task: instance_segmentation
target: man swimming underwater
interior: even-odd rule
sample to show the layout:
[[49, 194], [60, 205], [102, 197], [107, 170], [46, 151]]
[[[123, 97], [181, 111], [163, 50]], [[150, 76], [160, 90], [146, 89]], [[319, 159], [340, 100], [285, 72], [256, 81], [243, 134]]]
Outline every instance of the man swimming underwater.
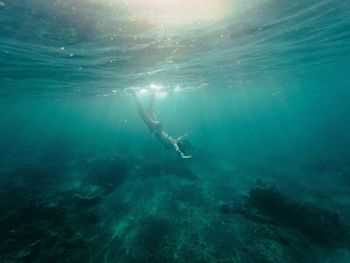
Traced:
[[157, 119], [154, 114], [153, 110], [153, 106], [155, 97], [155, 93], [153, 90], [152, 92], [147, 112], [144, 109], [137, 95], [135, 90], [132, 90], [132, 94], [137, 108], [138, 112], [142, 118], [146, 125], [158, 140], [163, 144], [165, 148], [169, 149], [173, 148], [179, 156], [183, 159], [189, 159], [193, 156], [186, 154], [186, 150], [189, 146], [190, 143], [185, 139], [189, 134], [186, 134], [177, 138], [172, 137], [172, 136], [165, 132], [161, 124]]

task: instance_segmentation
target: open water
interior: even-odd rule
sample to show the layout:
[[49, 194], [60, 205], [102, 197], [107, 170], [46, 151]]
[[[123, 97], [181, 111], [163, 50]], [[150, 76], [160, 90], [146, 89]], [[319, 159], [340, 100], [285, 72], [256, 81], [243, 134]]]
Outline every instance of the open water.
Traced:
[[[184, 1], [106, 0], [0, 0], [0, 262], [85, 262], [132, 263], [140, 262], [325, 263], [350, 263], [350, 4], [347, 0], [259, 0]], [[151, 96], [151, 90], [156, 93], [154, 111], [166, 132], [175, 137], [189, 133], [191, 159], [181, 160], [174, 150], [165, 148], [146, 127], [136, 109], [130, 90], [135, 90], [145, 107]]]

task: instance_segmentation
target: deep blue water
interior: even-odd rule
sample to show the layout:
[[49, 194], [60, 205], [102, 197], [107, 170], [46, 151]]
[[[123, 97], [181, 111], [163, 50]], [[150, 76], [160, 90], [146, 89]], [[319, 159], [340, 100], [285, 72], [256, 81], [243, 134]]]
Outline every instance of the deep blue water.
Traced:
[[[330, 262], [341, 263], [350, 262], [350, 76], [350, 1], [305, 1], [263, 0], [179, 1], [109, 0], [100, 1], [88, 0], [45, 1], [39, 0], [0, 0], [0, 262], [240, 262], [245, 263], [266, 262]], [[192, 160], [181, 160], [172, 149], [165, 149], [146, 127], [137, 112], [130, 89], [138, 90], [141, 103], [147, 104], [152, 87], [157, 87], [154, 109], [165, 130], [175, 137], [190, 132]]]

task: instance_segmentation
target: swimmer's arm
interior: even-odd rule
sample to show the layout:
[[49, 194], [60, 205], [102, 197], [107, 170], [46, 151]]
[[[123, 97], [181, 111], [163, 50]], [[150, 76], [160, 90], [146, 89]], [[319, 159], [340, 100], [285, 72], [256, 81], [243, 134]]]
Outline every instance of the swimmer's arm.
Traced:
[[183, 139], [187, 137], [192, 133], [190, 132], [188, 133], [187, 133], [177, 138], [177, 141], [181, 141]]
[[183, 159], [188, 159], [192, 158], [192, 155], [185, 155], [180, 149], [177, 144], [177, 143], [172, 144], [174, 145], [175, 150], [179, 156]]

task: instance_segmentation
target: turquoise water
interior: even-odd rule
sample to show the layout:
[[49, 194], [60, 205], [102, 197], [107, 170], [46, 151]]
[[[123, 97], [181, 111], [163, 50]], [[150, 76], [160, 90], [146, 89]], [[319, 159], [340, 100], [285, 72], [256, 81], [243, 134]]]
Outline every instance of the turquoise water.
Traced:
[[[0, 262], [231, 262], [252, 263], [293, 262], [340, 263], [350, 262], [350, 76], [350, 1], [325, 1], [243, 0], [190, 2], [171, 0], [145, 3], [141, 0], [119, 1], [83, 1], [0, 0], [0, 9]], [[157, 89], [154, 111], [166, 131], [175, 138], [190, 131], [192, 160], [181, 160], [173, 149], [165, 149], [149, 131], [138, 114], [130, 89], [139, 91], [139, 97], [144, 106], [149, 102], [151, 89]]]

